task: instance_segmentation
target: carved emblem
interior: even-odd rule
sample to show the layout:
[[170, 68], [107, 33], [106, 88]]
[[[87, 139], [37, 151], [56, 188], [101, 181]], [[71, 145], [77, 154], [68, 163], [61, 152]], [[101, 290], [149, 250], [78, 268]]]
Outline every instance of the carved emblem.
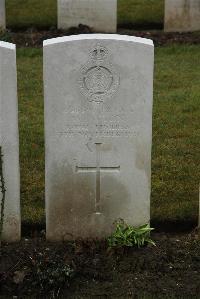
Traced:
[[103, 102], [106, 99], [112, 97], [117, 90], [119, 85], [119, 76], [115, 69], [112, 65], [108, 60], [109, 52], [107, 48], [99, 44], [97, 44], [90, 52], [90, 59], [86, 65], [81, 68], [81, 76], [79, 81], [82, 94], [86, 97], [89, 101], [99, 103]]

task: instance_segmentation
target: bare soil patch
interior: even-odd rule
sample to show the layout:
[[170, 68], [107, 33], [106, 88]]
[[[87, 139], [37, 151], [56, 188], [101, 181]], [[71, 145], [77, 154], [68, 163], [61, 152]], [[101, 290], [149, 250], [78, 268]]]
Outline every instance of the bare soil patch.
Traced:
[[[19, 244], [3, 244], [1, 248], [0, 265], [0, 296], [17, 296], [21, 297], [28, 296], [34, 296], [38, 298], [50, 298], [57, 294], [61, 297], [66, 298], [142, 298], [143, 294], [154, 296], [157, 298], [165, 298], [165, 296], [172, 296], [172, 298], [200, 298], [200, 239], [197, 232], [193, 232], [189, 234], [173, 234], [155, 233], [151, 236], [156, 242], [157, 247], [149, 246], [140, 249], [134, 248], [108, 249], [106, 242], [94, 241], [58, 243], [52, 243], [46, 242], [43, 238], [23, 239]], [[52, 260], [56, 268], [61, 263], [69, 266], [73, 269], [73, 274], [67, 283], [60, 284], [60, 289], [52, 290], [45, 289], [44, 281], [41, 277], [47, 275], [47, 270]], [[40, 273], [41, 284], [38, 284], [38, 270], [42, 262], [44, 275]]]
[[[19, 47], [42, 47], [43, 40], [47, 39], [76, 34], [88, 34], [93, 33], [90, 28], [86, 26], [81, 25], [77, 28], [72, 28], [68, 31], [60, 30], [53, 28], [50, 30], [38, 30], [34, 28], [30, 28], [25, 31], [16, 31], [16, 32], [8, 30], [7, 32], [0, 34], [1, 41], [3, 40], [14, 43]], [[118, 34], [124, 34], [136, 36], [153, 39], [156, 46], [161, 45], [159, 46], [167, 45], [175, 43], [184, 44], [200, 44], [200, 32], [192, 33], [165, 33], [162, 31], [136, 31], [131, 29], [127, 29], [119, 28], [118, 30]]]

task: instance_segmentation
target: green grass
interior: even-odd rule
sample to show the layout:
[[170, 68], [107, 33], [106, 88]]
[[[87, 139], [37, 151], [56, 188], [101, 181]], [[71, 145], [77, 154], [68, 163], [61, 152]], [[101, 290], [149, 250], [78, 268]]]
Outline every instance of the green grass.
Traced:
[[199, 122], [200, 108], [199, 104], [200, 84], [200, 66], [199, 62], [200, 58], [200, 46], [172, 46], [164, 48], [158, 48], [156, 52], [155, 80], [154, 107], [153, 145], [152, 176], [152, 218], [159, 220], [192, 220], [197, 219], [198, 209], [198, 187], [200, 175], [200, 129]]
[[[57, 0], [6, 0], [7, 22], [8, 28], [17, 29], [25, 28], [29, 27], [44, 28], [56, 27], [57, 23]], [[148, 27], [155, 28], [161, 28], [163, 23], [164, 17], [164, 0], [118, 0], [118, 22], [119, 26], [126, 27], [132, 26], [144, 28]]]
[[[156, 48], [154, 94], [153, 135], [152, 170], [152, 198], [151, 205], [152, 219], [158, 221], [197, 220], [198, 208], [198, 188], [200, 177], [200, 128], [199, 123], [200, 107], [199, 103], [200, 87], [200, 45], [189, 46], [174, 45], [169, 47]], [[22, 215], [23, 221], [29, 223], [44, 223], [44, 143], [43, 120], [43, 98], [42, 75], [42, 49], [18, 49], [18, 75], [20, 143], [21, 181]]]
[[57, 0], [6, 0], [6, 10], [7, 28], [18, 29], [30, 27], [43, 28], [49, 28], [53, 26], [56, 26], [57, 22]]
[[22, 216], [24, 221], [30, 223], [38, 222], [39, 223], [44, 222], [44, 135], [43, 112], [43, 97], [42, 74], [42, 51], [35, 49], [18, 49], [18, 83], [19, 105], [19, 116], [20, 138], [20, 157], [21, 179]]
[[164, 19], [164, 0], [118, 0], [118, 26], [121, 27], [132, 27], [136, 29], [138, 28], [145, 29], [161, 28], [163, 27]]

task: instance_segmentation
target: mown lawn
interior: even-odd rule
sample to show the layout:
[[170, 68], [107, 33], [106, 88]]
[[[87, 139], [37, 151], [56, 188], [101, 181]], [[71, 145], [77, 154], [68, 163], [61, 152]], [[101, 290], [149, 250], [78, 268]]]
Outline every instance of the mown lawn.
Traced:
[[[200, 46], [185, 46], [175, 45], [156, 49], [154, 95], [153, 134], [152, 173], [152, 194], [151, 207], [152, 219], [158, 221], [189, 220], [193, 221], [197, 220], [198, 210], [198, 188], [200, 177], [200, 127], [199, 123], [200, 109], [199, 101], [200, 95]], [[23, 223], [44, 223], [44, 143], [43, 120], [43, 98], [42, 75], [42, 49], [18, 49], [18, 75], [20, 143], [21, 181], [22, 215]]]
[[118, 26], [121, 27], [129, 27], [135, 29], [155, 29], [159, 28], [160, 30], [163, 26], [164, 20], [164, 0], [118, 0]]
[[[56, 27], [57, 23], [57, 0], [6, 0], [7, 22], [8, 28], [17, 29], [25, 28], [29, 27], [44, 28]], [[118, 25], [122, 27], [149, 28], [162, 28], [163, 24], [164, 16], [164, 0], [118, 0]]]
[[53, 26], [56, 26], [57, 22], [57, 0], [6, 0], [6, 10], [7, 28], [18, 29], [30, 27], [43, 28], [49, 28]]

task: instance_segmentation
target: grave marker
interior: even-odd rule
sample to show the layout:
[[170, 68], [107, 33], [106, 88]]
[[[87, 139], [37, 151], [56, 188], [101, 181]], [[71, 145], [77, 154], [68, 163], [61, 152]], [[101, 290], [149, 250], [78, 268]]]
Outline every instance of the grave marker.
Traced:
[[64, 29], [68, 29], [72, 27], [77, 27], [81, 24], [90, 27], [93, 31], [98, 32], [102, 32], [115, 33], [117, 28], [117, 0], [58, 0], [58, 28]]
[[5, 0], [0, 0], [0, 27], [1, 29], [5, 29], [6, 27], [6, 15], [5, 4]]
[[152, 104], [153, 82], [153, 44], [151, 40], [126, 36], [114, 35], [95, 34], [64, 37], [44, 41], [45, 120], [46, 152], [46, 208], [47, 240], [60, 240], [93, 237], [104, 237], [109, 235], [113, 228], [113, 222], [121, 218], [135, 226], [147, 223], [150, 219], [151, 148], [152, 136]]
[[[20, 240], [20, 228], [21, 224], [20, 215], [20, 194], [19, 155], [18, 132], [18, 115], [17, 92], [16, 56], [16, 52], [15, 45], [1, 41], [0, 44], [0, 145], [2, 149], [3, 159], [3, 174], [5, 182], [6, 193], [5, 194], [5, 205], [3, 227], [3, 240], [10, 242]], [[2, 199], [2, 193], [1, 196], [1, 201]]]
[[198, 0], [165, 0], [165, 31], [168, 32], [183, 32], [196, 31], [200, 30], [200, 1]]

